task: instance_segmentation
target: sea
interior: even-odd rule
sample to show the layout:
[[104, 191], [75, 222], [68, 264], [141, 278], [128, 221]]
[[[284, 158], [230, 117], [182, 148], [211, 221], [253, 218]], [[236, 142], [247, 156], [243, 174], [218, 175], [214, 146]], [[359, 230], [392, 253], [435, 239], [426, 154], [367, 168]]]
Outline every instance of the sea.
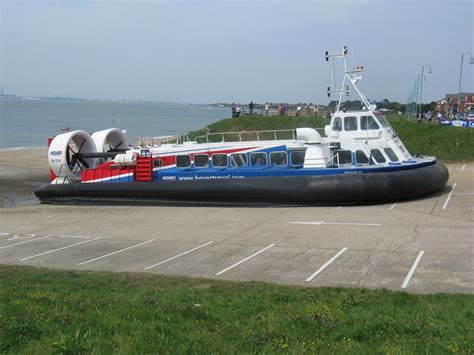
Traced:
[[2, 98], [0, 102], [0, 149], [13, 149], [46, 146], [48, 137], [53, 137], [66, 129], [73, 130], [80, 129], [89, 132], [115, 127], [126, 130], [127, 136], [132, 138], [167, 136], [181, 134], [204, 127], [221, 119], [231, 116], [230, 108], [214, 106], [172, 103], [75, 100], [53, 99]]

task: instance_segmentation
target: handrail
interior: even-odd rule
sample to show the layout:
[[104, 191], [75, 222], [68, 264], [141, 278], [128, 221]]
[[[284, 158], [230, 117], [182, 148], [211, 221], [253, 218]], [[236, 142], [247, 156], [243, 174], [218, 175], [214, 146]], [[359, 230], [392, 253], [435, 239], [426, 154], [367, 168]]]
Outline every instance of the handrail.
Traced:
[[62, 176], [61, 175], [61, 171], [63, 167], [63, 166], [67, 166], [69, 165], [64, 163], [62, 164], [61, 165], [58, 174], [56, 175], [55, 184], [58, 184], [58, 178], [63, 178], [62, 184], [69, 183], [69, 176], [66, 175]]
[[[266, 133], [270, 133], [273, 135], [273, 141], [278, 139], [278, 133], [291, 133], [291, 138], [286, 138], [296, 140], [296, 131], [293, 129], [288, 129], [284, 130], [262, 130], [256, 131], [238, 131], [206, 133], [206, 142], [210, 143], [209, 142], [210, 137], [215, 136], [221, 136], [221, 139], [224, 143], [226, 140], [226, 136], [231, 135], [238, 136], [238, 141], [243, 141], [242, 135], [255, 135], [257, 141], [261, 141], [261, 135]], [[268, 140], [272, 140], [272, 139], [265, 139]]]

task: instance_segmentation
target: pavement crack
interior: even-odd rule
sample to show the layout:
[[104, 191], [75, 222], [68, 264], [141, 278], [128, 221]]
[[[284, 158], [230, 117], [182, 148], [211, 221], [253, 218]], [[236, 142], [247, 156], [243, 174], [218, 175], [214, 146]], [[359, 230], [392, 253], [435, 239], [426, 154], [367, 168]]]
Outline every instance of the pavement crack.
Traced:
[[394, 251], [398, 251], [403, 247], [414, 242], [419, 236], [418, 226], [415, 226], [414, 229], [414, 233], [413, 237], [409, 241], [401, 243]]
[[263, 221], [259, 223], [258, 223], [247, 228], [241, 231], [240, 231], [228, 236], [228, 237], [221, 240], [217, 243], [215, 243], [215, 245], [220, 244], [222, 244], [228, 240], [243, 234], [266, 223], [267, 223], [267, 221]]
[[365, 264], [368, 264], [368, 267], [366, 271], [361, 275], [360, 276], [357, 281], [357, 287], [360, 287], [363, 281], [363, 279], [365, 279], [368, 274], [372, 272], [375, 266], [375, 265], [370, 262], [369, 261], [374, 251], [375, 250], [370, 250], [367, 257], [365, 261]]

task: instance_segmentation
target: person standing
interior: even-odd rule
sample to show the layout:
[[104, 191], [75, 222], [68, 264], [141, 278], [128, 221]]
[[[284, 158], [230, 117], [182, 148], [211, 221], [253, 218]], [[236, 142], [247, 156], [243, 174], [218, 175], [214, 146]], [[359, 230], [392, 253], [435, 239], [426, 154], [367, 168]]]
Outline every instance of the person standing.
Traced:
[[280, 116], [284, 115], [283, 114], [283, 108], [281, 102], [278, 107], [278, 111]]
[[301, 104], [298, 104], [296, 110], [296, 116], [300, 116], [301, 114], [302, 107]]
[[254, 105], [253, 101], [252, 100], [249, 104], [249, 107], [250, 115], [253, 115]]
[[268, 102], [265, 104], [265, 109], [264, 107], [266, 115], [267, 117], [270, 109], [270, 106]]

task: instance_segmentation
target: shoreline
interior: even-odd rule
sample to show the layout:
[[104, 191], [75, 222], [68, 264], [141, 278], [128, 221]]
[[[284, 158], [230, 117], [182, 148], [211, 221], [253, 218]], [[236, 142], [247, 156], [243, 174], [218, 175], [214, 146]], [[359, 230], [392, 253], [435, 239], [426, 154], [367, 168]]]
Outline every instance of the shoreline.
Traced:
[[20, 146], [16, 147], [7, 147], [9, 148], [0, 147], [0, 152], [17, 151], [28, 150], [32, 150], [45, 148], [45, 146]]

